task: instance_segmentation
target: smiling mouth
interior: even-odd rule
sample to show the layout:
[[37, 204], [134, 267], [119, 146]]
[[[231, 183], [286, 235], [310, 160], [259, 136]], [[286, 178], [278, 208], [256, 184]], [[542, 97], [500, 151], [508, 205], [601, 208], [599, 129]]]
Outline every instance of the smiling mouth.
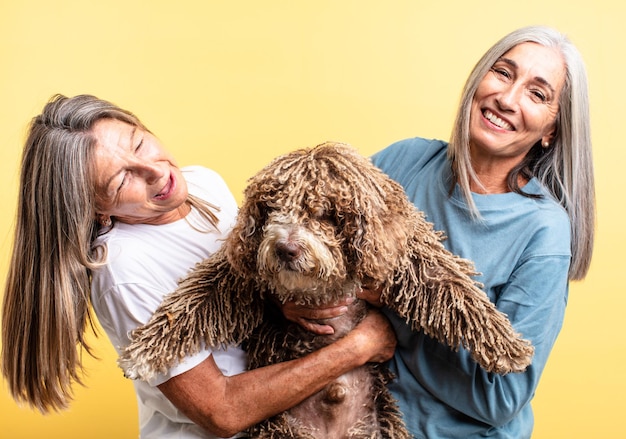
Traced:
[[504, 120], [498, 117], [489, 110], [484, 110], [482, 114], [488, 120], [493, 124], [498, 127], [505, 130], [510, 131], [514, 131], [514, 129], [512, 125]]

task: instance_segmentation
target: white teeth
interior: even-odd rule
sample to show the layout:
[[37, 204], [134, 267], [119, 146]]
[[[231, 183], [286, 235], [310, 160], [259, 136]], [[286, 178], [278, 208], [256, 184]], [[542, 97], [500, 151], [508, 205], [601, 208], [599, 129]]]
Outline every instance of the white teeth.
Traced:
[[509, 130], [513, 130], [513, 129], [512, 125], [498, 117], [488, 110], [485, 110], [483, 114], [484, 114], [484, 117], [497, 126], [503, 129]]

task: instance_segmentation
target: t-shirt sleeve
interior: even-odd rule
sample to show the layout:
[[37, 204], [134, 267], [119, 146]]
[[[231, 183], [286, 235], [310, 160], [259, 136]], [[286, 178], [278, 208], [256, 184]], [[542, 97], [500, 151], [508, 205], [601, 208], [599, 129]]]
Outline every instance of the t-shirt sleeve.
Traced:
[[[161, 302], [162, 298], [167, 292], [161, 291], [157, 285], [133, 284], [128, 283], [115, 285], [99, 297], [98, 301], [94, 304], [100, 322], [119, 354], [130, 342], [130, 334], [135, 329], [148, 321]], [[173, 367], [165, 374], [159, 374], [149, 381], [150, 385], [157, 386], [173, 377], [189, 370], [205, 360], [213, 352], [207, 348], [197, 353], [189, 356]]]

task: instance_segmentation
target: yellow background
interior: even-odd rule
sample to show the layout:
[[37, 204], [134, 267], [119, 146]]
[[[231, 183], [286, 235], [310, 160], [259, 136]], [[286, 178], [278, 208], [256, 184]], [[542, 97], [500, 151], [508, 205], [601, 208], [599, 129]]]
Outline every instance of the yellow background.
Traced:
[[[239, 201], [246, 179], [277, 154], [332, 139], [349, 142], [368, 155], [399, 139], [418, 135], [447, 139], [463, 82], [480, 55], [497, 39], [517, 27], [532, 24], [550, 24], [569, 34], [584, 56], [589, 71], [598, 204], [597, 244], [591, 272], [586, 280], [572, 285], [565, 324], [534, 401], [537, 439], [625, 437], [626, 347], [623, 325], [625, 302], [623, 251], [625, 247], [623, 183], [626, 148], [624, 140], [626, 5], [609, 0], [528, 0], [521, 2], [396, 0], [376, 1], [198, 1], [126, 0], [90, 1], [0, 0], [0, 230], [0, 282], [4, 284], [12, 235], [21, 148], [27, 121], [39, 112], [51, 94], [94, 94], [135, 112], [178, 158], [181, 165], [201, 164], [221, 172]], [[76, 387], [76, 400], [68, 412], [46, 416], [16, 406], [3, 384], [0, 391], [0, 438], [132, 438], [137, 436], [135, 399], [131, 383], [123, 378], [105, 334], [93, 342], [101, 360], [86, 359], [88, 389]]]

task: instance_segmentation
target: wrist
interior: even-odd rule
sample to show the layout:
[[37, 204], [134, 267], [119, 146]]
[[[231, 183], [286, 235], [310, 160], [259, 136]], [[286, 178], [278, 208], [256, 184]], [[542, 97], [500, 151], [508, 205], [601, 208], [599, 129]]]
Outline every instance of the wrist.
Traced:
[[371, 343], [369, 343], [366, 336], [357, 327], [333, 344], [340, 349], [343, 356], [347, 358], [346, 362], [349, 362], [350, 369], [361, 366], [369, 362], [373, 354], [371, 347]]

